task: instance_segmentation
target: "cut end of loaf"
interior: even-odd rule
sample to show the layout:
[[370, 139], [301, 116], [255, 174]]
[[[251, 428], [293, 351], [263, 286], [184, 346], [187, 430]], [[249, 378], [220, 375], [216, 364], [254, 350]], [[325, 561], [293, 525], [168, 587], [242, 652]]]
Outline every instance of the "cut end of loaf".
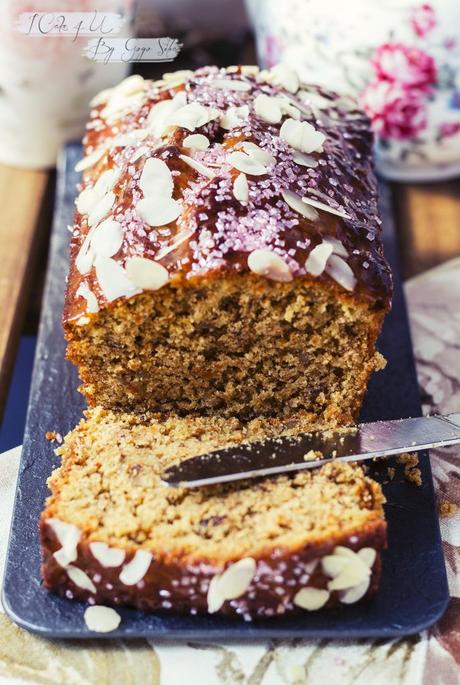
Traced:
[[173, 413], [180, 416], [219, 416], [250, 420], [260, 416], [288, 418], [301, 415], [308, 421], [345, 425], [356, 420], [370, 373], [383, 366], [381, 356], [375, 353], [375, 343], [383, 317], [383, 311], [308, 280], [291, 283], [276, 283], [249, 275], [220, 276], [187, 284], [169, 285], [158, 292], [146, 293], [118, 302], [94, 315], [86, 326], [67, 323], [68, 357], [79, 366], [83, 391], [90, 405], [98, 404], [117, 411]]

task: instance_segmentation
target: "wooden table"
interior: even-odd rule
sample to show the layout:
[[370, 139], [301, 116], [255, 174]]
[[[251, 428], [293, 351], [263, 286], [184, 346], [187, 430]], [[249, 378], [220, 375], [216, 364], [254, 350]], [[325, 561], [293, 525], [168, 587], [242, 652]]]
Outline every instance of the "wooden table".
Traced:
[[[0, 165], [0, 250], [2, 267], [0, 271], [0, 417], [3, 408], [20, 336], [25, 327], [28, 333], [36, 331], [41, 291], [46, 264], [46, 256], [53, 197], [53, 174], [49, 172], [22, 170]], [[399, 240], [403, 274], [406, 279], [460, 254], [460, 179], [436, 184], [393, 184], [392, 189]]]

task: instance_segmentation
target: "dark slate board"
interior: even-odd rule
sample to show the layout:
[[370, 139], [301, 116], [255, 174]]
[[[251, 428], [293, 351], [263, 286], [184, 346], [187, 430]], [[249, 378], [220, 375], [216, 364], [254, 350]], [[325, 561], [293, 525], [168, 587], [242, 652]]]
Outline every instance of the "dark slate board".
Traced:
[[[60, 164], [54, 225], [45, 293], [8, 555], [2, 601], [8, 614], [20, 626], [48, 637], [107, 637], [88, 632], [83, 621], [84, 604], [72, 602], [49, 594], [41, 587], [37, 520], [47, 493], [46, 479], [58, 461], [43, 434], [53, 429], [64, 434], [75, 426], [82, 414], [83, 400], [76, 390], [78, 384], [76, 371], [64, 358], [65, 347], [60, 322], [67, 265], [69, 234], [67, 226], [72, 223], [73, 203], [77, 176], [72, 169], [82, 153], [79, 145], [70, 144]], [[109, 637], [133, 638], [141, 636], [168, 637], [176, 639], [235, 639], [242, 640], [266, 638], [337, 638], [392, 637], [415, 633], [434, 623], [443, 613], [448, 603], [448, 591], [429, 461], [426, 454], [421, 456], [423, 487], [409, 486], [400, 476], [384, 487], [388, 501], [386, 508], [389, 527], [389, 548], [384, 554], [382, 585], [377, 597], [367, 604], [345, 607], [339, 611], [325, 611], [295, 617], [249, 623], [241, 623], [214, 616], [198, 617], [148, 614], [128, 609], [121, 609], [122, 621], [118, 630], [110, 633]], [[420, 404], [404, 300], [398, 270], [395, 239], [388, 190], [382, 186], [382, 210], [385, 221], [386, 253], [394, 269], [396, 289], [392, 313], [387, 317], [379, 348], [388, 360], [387, 368], [372, 378], [362, 413], [362, 420], [390, 419], [420, 414]], [[382, 464], [380, 477], [386, 468]]]

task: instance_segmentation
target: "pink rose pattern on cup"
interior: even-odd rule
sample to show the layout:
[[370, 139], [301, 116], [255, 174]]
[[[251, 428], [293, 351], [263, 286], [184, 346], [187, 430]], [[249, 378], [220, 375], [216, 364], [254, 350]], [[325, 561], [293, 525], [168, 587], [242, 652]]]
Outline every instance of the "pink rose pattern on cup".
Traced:
[[[410, 140], [417, 143], [417, 136], [429, 125], [426, 106], [438, 82], [438, 69], [432, 56], [425, 51], [414, 46], [396, 42], [387, 42], [376, 48], [371, 61], [375, 76], [362, 92], [360, 99], [361, 104], [371, 120], [374, 129], [384, 145], [390, 140]], [[416, 37], [423, 38], [436, 26], [437, 22], [434, 10], [431, 5], [426, 3], [413, 8], [410, 18], [410, 25]], [[445, 122], [439, 125], [437, 140], [460, 133], [460, 123]], [[460, 94], [457, 90], [451, 103], [451, 108], [458, 108], [460, 104]], [[454, 39], [449, 46], [443, 45], [449, 49], [457, 47]]]
[[417, 89], [408, 87], [398, 82], [376, 79], [370, 83], [363, 94], [362, 103], [366, 112], [371, 119], [374, 130], [380, 138], [385, 140], [389, 139], [404, 140], [414, 137], [427, 126], [426, 108], [424, 101], [424, 94]]
[[358, 99], [370, 118], [375, 132], [377, 170], [384, 176], [394, 180], [433, 180], [458, 175], [460, 168], [460, 37], [458, 33], [460, 18], [460, 0], [400, 0], [396, 2], [371, 3], [367, 0], [349, 0], [349, 13], [331, 12], [341, 8], [341, 0], [288, 0], [284, 4], [274, 0], [245, 0], [255, 29], [258, 54], [263, 67], [269, 68], [279, 61], [296, 70], [304, 84], [314, 83]]
[[412, 88], [421, 90], [428, 93], [436, 79], [436, 67], [433, 58], [422, 50], [399, 43], [386, 43], [377, 48], [371, 61], [376, 74], [377, 80], [389, 81], [393, 83], [397, 83], [408, 89]]
[[372, 122], [374, 129], [381, 138], [403, 140], [414, 137], [427, 126], [427, 120], [425, 102], [436, 79], [436, 68], [433, 58], [422, 50], [397, 43], [386, 43], [377, 48], [371, 61], [376, 75], [364, 91], [361, 98], [362, 105]]
[[413, 9], [410, 21], [413, 30], [419, 37], [423, 37], [436, 26], [437, 22], [434, 11], [431, 5], [426, 3]]

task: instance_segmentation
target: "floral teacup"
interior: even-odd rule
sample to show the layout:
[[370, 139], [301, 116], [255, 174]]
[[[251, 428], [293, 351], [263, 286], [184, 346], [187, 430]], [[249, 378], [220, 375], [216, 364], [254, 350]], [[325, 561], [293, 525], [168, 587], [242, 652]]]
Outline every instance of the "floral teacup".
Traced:
[[432, 180], [460, 174], [460, 0], [434, 0], [430, 3], [422, 3], [415, 0], [380, 0], [374, 3], [367, 0], [348, 0], [345, 7], [343, 0], [283, 0], [246, 0], [255, 27], [259, 57], [262, 64], [268, 67], [279, 61], [285, 62], [297, 70], [305, 82], [316, 83], [340, 92], [354, 95], [368, 114], [375, 132], [378, 171], [389, 178], [401, 180]]

